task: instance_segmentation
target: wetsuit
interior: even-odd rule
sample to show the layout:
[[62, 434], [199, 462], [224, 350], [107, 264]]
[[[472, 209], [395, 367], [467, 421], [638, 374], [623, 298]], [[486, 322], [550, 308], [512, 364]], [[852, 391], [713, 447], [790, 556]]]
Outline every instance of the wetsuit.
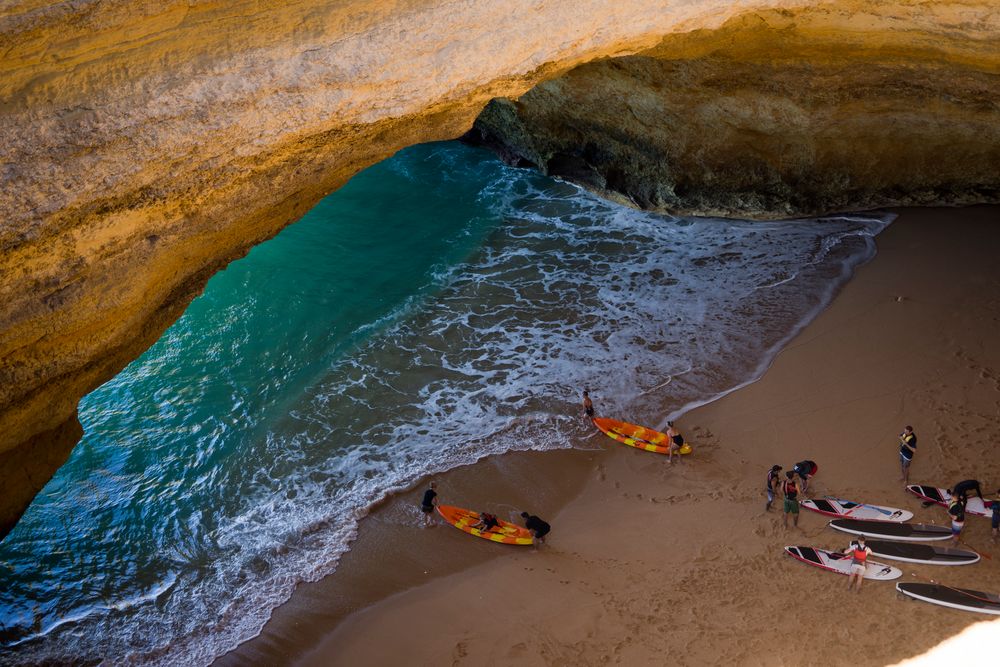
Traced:
[[767, 473], [766, 488], [767, 499], [768, 507], [773, 502], [774, 496], [774, 482], [781, 470], [769, 470], [768, 475]]
[[974, 490], [979, 498], [983, 498], [978, 480], [965, 480], [955, 485], [952, 495], [956, 497], [967, 498], [969, 491]]
[[421, 505], [421, 509], [426, 513], [431, 513], [434, 509], [434, 499], [438, 494], [432, 489], [426, 489]]
[[533, 532], [535, 538], [541, 538], [550, 532], [550, 525], [535, 515], [530, 515], [525, 521], [525, 527]]

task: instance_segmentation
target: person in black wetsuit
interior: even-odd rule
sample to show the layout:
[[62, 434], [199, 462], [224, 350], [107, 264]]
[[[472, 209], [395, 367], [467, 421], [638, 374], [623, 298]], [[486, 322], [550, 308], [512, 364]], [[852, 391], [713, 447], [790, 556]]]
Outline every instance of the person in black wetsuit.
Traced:
[[769, 512], [775, 496], [779, 492], [780, 482], [780, 473], [783, 468], [775, 463], [767, 474], [766, 485], [766, 491], [767, 501], [764, 509]]
[[586, 417], [589, 419], [593, 419], [595, 415], [595, 411], [591, 400], [589, 396], [589, 391], [585, 388], [583, 391], [583, 405]]
[[915, 454], [917, 443], [917, 439], [912, 426], [907, 425], [899, 437], [900, 443], [900, 447], [899, 451], [901, 467], [901, 481], [903, 481], [905, 487], [908, 482], [909, 467]]
[[550, 525], [535, 515], [531, 515], [527, 512], [522, 512], [521, 516], [525, 521], [525, 527], [533, 533], [533, 542], [536, 547], [541, 543], [545, 542], [544, 538], [550, 531]]
[[481, 512], [479, 521], [471, 526], [471, 528], [476, 529], [482, 532], [486, 532], [495, 527], [499, 527], [499, 522], [496, 516], [490, 513], [485, 512]]
[[429, 485], [429, 487], [425, 492], [421, 504], [421, 509], [424, 513], [425, 517], [424, 519], [425, 525], [430, 525], [432, 522], [432, 516], [437, 503], [436, 483], [432, 481]]
[[813, 461], [805, 460], [794, 465], [792, 469], [799, 477], [801, 480], [799, 491], [804, 494], [807, 492], [809, 481], [817, 467]]
[[983, 495], [978, 480], [970, 479], [957, 483], [951, 492], [952, 496], [960, 497], [963, 501], [967, 500], [969, 491], [975, 490], [977, 496], [982, 499]]

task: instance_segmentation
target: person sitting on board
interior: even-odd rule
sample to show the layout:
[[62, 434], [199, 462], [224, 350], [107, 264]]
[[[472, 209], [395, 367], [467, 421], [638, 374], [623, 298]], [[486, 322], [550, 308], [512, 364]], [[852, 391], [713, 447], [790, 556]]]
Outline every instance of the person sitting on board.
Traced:
[[432, 516], [437, 502], [436, 483], [432, 481], [429, 485], [429, 487], [425, 492], [421, 504], [421, 509], [424, 513], [424, 521], [425, 525], [430, 525], [432, 521]]
[[908, 483], [908, 478], [909, 468], [915, 454], [915, 450], [917, 446], [917, 439], [912, 426], [907, 425], [899, 436], [900, 444], [899, 454], [901, 465], [901, 481], [903, 481], [905, 487]]
[[801, 493], [806, 494], [810, 478], [818, 468], [814, 462], [809, 460], [805, 460], [795, 464], [792, 470], [798, 475], [801, 480], [800, 489]]
[[585, 388], [583, 391], [583, 405], [585, 414], [588, 419], [593, 419], [595, 415], [595, 411], [591, 400], [589, 396], [589, 390]]
[[680, 450], [684, 443], [684, 437], [675, 429], [673, 420], [667, 422], [668, 428], [665, 434], [669, 437], [669, 441], [667, 444], [668, 452], [668, 463], [672, 463], [672, 459], [675, 451], [680, 457]]
[[951, 516], [952, 542], [956, 544], [959, 542], [960, 534], [964, 526], [965, 518], [965, 503], [964, 499], [958, 496], [954, 496], [949, 505], [948, 512]]
[[862, 583], [866, 569], [867, 562], [867, 558], [872, 552], [871, 548], [866, 546], [864, 535], [860, 535], [855, 541], [852, 541], [849, 547], [844, 553], [851, 556], [852, 560], [848, 583], [848, 591], [852, 588], [856, 581], [856, 592], [860, 592]]
[[799, 491], [799, 487], [795, 479], [795, 473], [789, 470], [786, 474], [786, 479], [782, 486], [782, 491], [784, 499], [783, 506], [783, 525], [787, 529], [787, 521], [789, 513], [793, 514], [793, 523], [796, 528], [799, 517], [799, 503], [797, 499]]
[[783, 470], [782, 466], [775, 464], [771, 468], [767, 474], [766, 485], [766, 491], [767, 501], [765, 507], [765, 511], [770, 511], [775, 495], [779, 492], [780, 478], [779, 473]]
[[974, 490], [979, 498], [982, 500], [983, 496], [978, 480], [970, 479], [958, 483], [950, 492], [953, 497], [957, 496], [966, 501], [968, 498], [968, 492]]
[[486, 512], [481, 512], [479, 521], [471, 526], [471, 528], [476, 529], [482, 532], [487, 532], [493, 528], [499, 526], [499, 522], [496, 516]]
[[525, 520], [525, 528], [532, 532], [533, 538], [533, 545], [537, 548], [540, 543], [544, 545], [544, 537], [550, 532], [551, 528], [549, 524], [538, 517], [522, 511], [520, 516]]
[[991, 505], [992, 512], [991, 523], [992, 532], [991, 541], [996, 544], [998, 536], [1000, 532], [1000, 489], [997, 489], [996, 493]]

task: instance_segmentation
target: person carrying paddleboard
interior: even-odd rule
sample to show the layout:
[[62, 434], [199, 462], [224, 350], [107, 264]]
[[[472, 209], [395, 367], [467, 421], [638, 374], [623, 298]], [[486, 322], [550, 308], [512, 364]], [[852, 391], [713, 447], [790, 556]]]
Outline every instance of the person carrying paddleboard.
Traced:
[[859, 594], [865, 573], [867, 564], [867, 558], [872, 552], [871, 548], [866, 545], [864, 535], [860, 535], [855, 541], [852, 541], [849, 547], [844, 553], [851, 556], [852, 561], [848, 581], [848, 591], [852, 588], [856, 581], [856, 590]]
[[534, 546], [537, 547], [540, 543], [544, 545], [544, 537], [550, 532], [551, 528], [549, 524], [538, 517], [527, 512], [521, 512], [521, 516], [524, 520], [525, 527], [532, 532]]
[[900, 444], [899, 454], [901, 465], [901, 481], [903, 481], [905, 487], [908, 483], [908, 478], [909, 468], [915, 453], [917, 445], [917, 439], [912, 426], [907, 425], [899, 436]]
[[784, 499], [783, 506], [783, 524], [786, 529], [787, 527], [788, 514], [793, 514], [793, 525], [797, 527], [800, 509], [797, 497], [800, 491], [798, 484], [795, 479], [795, 473], [789, 470], [786, 474], [786, 479], [782, 485], [782, 491]]
[[766, 493], [767, 501], [765, 507], [765, 511], [769, 511], [775, 497], [779, 492], [780, 480], [780, 473], [783, 469], [781, 465], [774, 464], [767, 474], [766, 485]]

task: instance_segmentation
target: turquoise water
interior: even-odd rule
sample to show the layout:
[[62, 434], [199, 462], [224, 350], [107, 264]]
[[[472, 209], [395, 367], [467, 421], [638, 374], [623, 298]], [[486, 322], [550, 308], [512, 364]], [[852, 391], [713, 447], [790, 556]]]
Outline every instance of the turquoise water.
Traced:
[[582, 429], [576, 415], [580, 386], [589, 384], [606, 413], [662, 427], [665, 395], [679, 413], [757, 377], [787, 339], [824, 306], [857, 265], [874, 255], [873, 237], [889, 220], [860, 216], [776, 223], [670, 218], [617, 207], [561, 182], [504, 166], [486, 152], [451, 142], [413, 147], [359, 175], [298, 222], [212, 278], [204, 293], [146, 354], [81, 402], [80, 412], [86, 435], [0, 548], [0, 662], [25, 663], [74, 659], [203, 664], [256, 633], [296, 584], [331, 573], [369, 506], [421, 476], [511, 449], [567, 447]]

